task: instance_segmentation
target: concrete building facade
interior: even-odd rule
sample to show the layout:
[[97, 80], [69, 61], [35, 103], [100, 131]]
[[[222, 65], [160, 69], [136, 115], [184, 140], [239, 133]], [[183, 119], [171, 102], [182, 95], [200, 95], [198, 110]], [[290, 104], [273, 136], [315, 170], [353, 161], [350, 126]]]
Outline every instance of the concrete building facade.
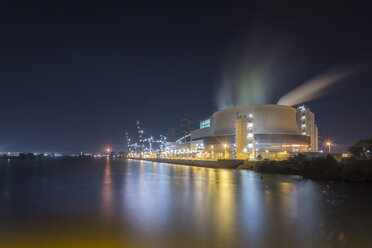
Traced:
[[199, 129], [195, 130], [191, 133], [191, 140], [188, 145], [189, 148], [185, 150], [185, 143], [178, 143], [169, 144], [166, 150], [168, 155], [183, 152], [185, 156], [202, 158], [209, 158], [214, 159], [221, 158], [254, 159], [258, 156], [262, 158], [277, 159], [287, 157], [290, 153], [302, 152], [317, 151], [318, 147], [318, 132], [316, 127], [314, 114], [304, 107], [295, 108], [287, 106], [266, 104], [268, 105], [253, 105], [232, 107], [215, 112], [208, 121], [204, 120]]

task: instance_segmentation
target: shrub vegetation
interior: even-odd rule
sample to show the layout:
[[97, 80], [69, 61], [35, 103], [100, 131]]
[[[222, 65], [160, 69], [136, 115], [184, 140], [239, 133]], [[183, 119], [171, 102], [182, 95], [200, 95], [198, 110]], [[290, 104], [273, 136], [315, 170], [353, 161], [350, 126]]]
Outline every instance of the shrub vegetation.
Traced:
[[372, 159], [368, 152], [372, 147], [372, 139], [360, 140], [349, 149], [353, 157], [338, 162], [333, 156], [329, 155], [311, 159], [307, 159], [303, 154], [299, 154], [285, 161], [246, 161], [245, 164], [239, 167], [241, 169], [251, 169], [258, 172], [269, 173], [292, 174], [300, 175], [306, 178], [318, 180], [339, 180], [353, 182], [372, 182]]

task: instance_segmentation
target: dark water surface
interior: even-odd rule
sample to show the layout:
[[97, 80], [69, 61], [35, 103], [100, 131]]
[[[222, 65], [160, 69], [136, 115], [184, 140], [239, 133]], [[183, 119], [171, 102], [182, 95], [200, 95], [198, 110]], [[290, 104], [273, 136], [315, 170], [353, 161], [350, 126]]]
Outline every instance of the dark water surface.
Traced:
[[359, 184], [318, 182], [294, 176], [259, 174], [251, 171], [202, 168], [131, 160], [99, 160], [57, 159], [56, 160], [10, 161], [0, 160], [0, 247], [287, 247], [372, 247], [372, 184]]

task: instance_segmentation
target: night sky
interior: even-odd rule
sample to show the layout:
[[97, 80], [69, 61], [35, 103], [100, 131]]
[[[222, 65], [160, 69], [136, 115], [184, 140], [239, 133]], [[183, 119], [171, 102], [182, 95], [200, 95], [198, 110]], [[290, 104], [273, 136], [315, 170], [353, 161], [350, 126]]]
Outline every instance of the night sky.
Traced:
[[190, 114], [197, 125], [200, 119], [207, 117], [218, 109], [217, 94], [226, 77], [237, 77], [236, 67], [250, 74], [250, 78], [258, 78], [255, 82], [241, 80], [252, 99], [259, 95], [267, 103], [276, 103], [280, 97], [302, 83], [332, 68], [351, 68], [357, 66], [363, 69], [334, 86], [322, 97], [305, 103], [315, 114], [321, 140], [331, 138], [340, 152], [359, 138], [372, 138], [372, 84], [371, 62], [372, 54], [372, 16], [369, 8], [354, 1], [353, 5], [335, 1], [298, 1], [294, 2], [274, 1], [241, 2], [173, 1], [122, 1], [118, 3], [106, 1], [76, 1], [67, 3], [27, 1], [2, 1], [0, 13], [1, 38], [0, 55], [0, 151], [59, 152], [99, 152], [109, 145], [116, 151], [125, 150], [123, 130], [135, 131], [135, 121], [140, 119], [144, 132], [159, 135], [178, 125], [181, 115]]

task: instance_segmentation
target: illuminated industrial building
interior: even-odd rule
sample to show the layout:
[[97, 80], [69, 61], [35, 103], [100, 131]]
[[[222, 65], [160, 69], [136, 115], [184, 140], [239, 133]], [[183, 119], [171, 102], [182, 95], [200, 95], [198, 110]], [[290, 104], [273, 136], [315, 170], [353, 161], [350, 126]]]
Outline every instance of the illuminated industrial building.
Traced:
[[205, 159], [257, 159], [257, 157], [271, 159], [283, 159], [288, 157], [291, 153], [306, 152], [314, 152], [318, 150], [318, 132], [315, 122], [314, 114], [308, 109], [302, 106], [297, 109], [289, 106], [267, 104], [269, 105], [258, 105], [240, 106], [228, 108], [216, 112], [209, 118], [200, 122], [200, 129], [195, 130], [188, 134], [190, 141], [184, 142], [184, 137], [175, 142], [169, 142], [167, 143], [164, 155], [168, 157], [196, 158]]

